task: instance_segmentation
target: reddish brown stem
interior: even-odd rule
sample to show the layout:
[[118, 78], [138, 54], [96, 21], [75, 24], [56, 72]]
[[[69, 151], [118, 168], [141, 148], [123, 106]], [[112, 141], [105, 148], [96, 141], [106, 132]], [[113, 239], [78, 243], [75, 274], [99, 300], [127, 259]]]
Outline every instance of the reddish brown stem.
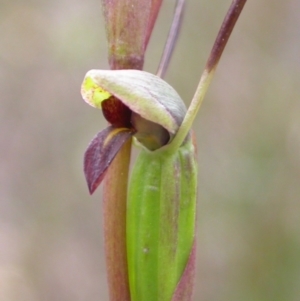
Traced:
[[[127, 192], [128, 176], [131, 146], [131, 139], [121, 149], [109, 168], [104, 179], [104, 201], [103, 205], [104, 217], [104, 233], [108, 283], [109, 289], [109, 301], [129, 301], [130, 299], [127, 267], [126, 232], [126, 214]], [[162, 0], [102, 0], [109, 50], [109, 62], [111, 69], [142, 69], [143, 67], [145, 50], [151, 34]], [[121, 123], [128, 118], [127, 113], [121, 105], [114, 101], [107, 104], [103, 110], [105, 116], [115, 124]]]
[[126, 203], [127, 193], [128, 173], [130, 160], [131, 146], [131, 138], [122, 148], [117, 155], [108, 170], [104, 182], [104, 204], [103, 208], [104, 214], [104, 229], [105, 251], [110, 301], [130, 301], [130, 294], [129, 290], [127, 266], [126, 249]]
[[245, 4], [247, 0], [234, 0], [231, 5], [223, 22], [216, 39], [212, 49], [208, 60], [206, 65], [206, 69], [208, 73], [217, 65], [219, 60], [228, 41], [232, 31]]

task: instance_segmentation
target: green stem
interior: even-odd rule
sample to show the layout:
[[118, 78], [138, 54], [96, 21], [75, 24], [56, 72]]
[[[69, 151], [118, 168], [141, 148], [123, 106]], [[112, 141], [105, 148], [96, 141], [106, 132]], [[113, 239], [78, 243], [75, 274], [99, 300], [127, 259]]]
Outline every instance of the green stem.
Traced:
[[194, 96], [183, 121], [176, 135], [171, 144], [171, 149], [178, 149], [185, 139], [200, 108], [214, 74], [214, 72], [220, 59], [224, 49], [228, 41], [232, 31], [245, 4], [247, 0], [234, 0], [231, 5], [225, 18], [220, 29], [217, 37], [214, 44], [209, 57], [207, 61], [205, 69], [202, 75]]

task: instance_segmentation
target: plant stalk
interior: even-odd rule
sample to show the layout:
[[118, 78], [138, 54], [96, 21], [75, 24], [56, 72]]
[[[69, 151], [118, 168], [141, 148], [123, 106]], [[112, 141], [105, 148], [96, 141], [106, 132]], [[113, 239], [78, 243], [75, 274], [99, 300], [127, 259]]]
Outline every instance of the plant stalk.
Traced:
[[104, 184], [103, 206], [105, 250], [107, 274], [109, 290], [110, 301], [130, 301], [130, 295], [128, 279], [128, 273], [126, 253], [126, 224], [127, 188], [131, 149], [131, 138], [123, 146], [117, 155], [109, 168], [105, 177]]
[[[130, 297], [126, 251], [126, 214], [127, 194], [128, 178], [132, 139], [129, 139], [122, 147], [109, 168], [104, 179], [103, 213], [104, 221], [104, 235], [107, 271], [107, 277], [109, 289], [109, 301], [130, 301]], [[110, 68], [115, 70], [120, 69], [137, 69], [142, 70], [144, 61], [144, 55], [162, 0], [102, 0], [103, 11], [105, 19], [107, 37], [109, 49], [109, 60]], [[114, 111], [114, 108], [108, 108], [108, 111]], [[118, 114], [122, 115], [121, 109]]]
[[159, 65], [156, 75], [162, 78], [163, 78], [165, 74], [172, 56], [174, 48], [178, 38], [182, 22], [185, 7], [186, 1], [184, 0], [177, 0], [172, 23], [164, 49]]
[[231, 5], [223, 22], [216, 39], [211, 51], [210, 55], [207, 61], [206, 65], [195, 93], [182, 124], [177, 133], [172, 143], [175, 148], [180, 146], [183, 142], [188, 133], [197, 114], [200, 108], [209, 86], [213, 77], [215, 70], [234, 27], [247, 0], [234, 0]]

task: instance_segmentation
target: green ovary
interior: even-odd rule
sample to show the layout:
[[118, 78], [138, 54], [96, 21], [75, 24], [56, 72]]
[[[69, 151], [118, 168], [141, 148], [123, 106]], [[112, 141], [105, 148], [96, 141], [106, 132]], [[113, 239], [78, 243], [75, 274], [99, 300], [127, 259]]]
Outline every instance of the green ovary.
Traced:
[[195, 235], [196, 187], [197, 177], [196, 164], [194, 158], [194, 149], [190, 140], [175, 153], [169, 154], [142, 151], [135, 164], [129, 188], [127, 218], [127, 236], [129, 276], [132, 301], [170, 301], [183, 272], [189, 258]]

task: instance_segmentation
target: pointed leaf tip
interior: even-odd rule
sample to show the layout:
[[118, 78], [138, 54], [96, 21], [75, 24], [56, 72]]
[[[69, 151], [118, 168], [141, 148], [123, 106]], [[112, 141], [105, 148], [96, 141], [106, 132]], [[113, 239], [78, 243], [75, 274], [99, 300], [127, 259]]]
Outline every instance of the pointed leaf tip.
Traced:
[[94, 194], [93, 193], [101, 183], [105, 175], [108, 168], [118, 152], [124, 143], [133, 135], [133, 131], [129, 129], [125, 128], [116, 128], [111, 126], [98, 133], [93, 139], [89, 145], [84, 155], [84, 171], [90, 194]]

